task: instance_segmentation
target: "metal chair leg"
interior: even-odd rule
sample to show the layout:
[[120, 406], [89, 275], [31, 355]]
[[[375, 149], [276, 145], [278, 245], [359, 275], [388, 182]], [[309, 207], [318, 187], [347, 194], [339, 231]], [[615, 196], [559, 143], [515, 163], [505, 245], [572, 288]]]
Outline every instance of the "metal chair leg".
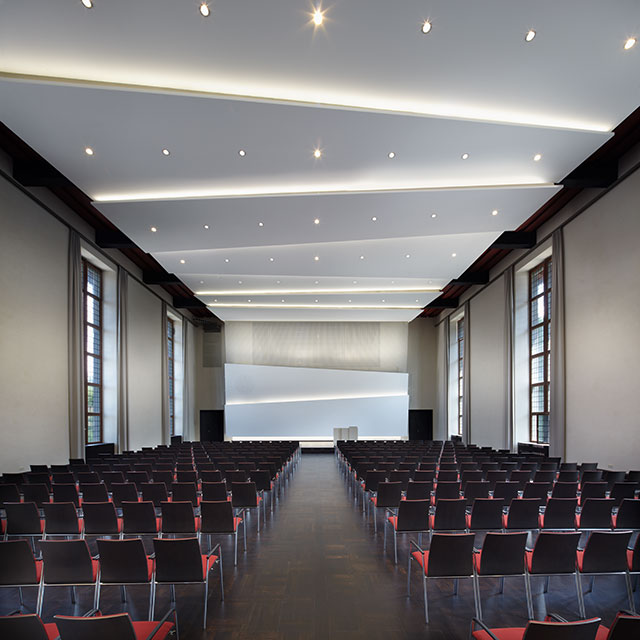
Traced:
[[222, 556], [222, 552], [220, 549], [220, 553], [218, 557], [218, 558], [220, 577], [221, 602], [222, 601], [224, 601], [224, 588], [223, 577]]
[[582, 619], [586, 618], [585, 608], [584, 597], [582, 589], [582, 585], [580, 576], [576, 570], [575, 577], [576, 589], [578, 600], [580, 614]]
[[396, 566], [398, 561], [397, 556], [397, 533], [395, 527], [394, 528], [394, 559]]
[[500, 578], [500, 587], [499, 594], [503, 594], [504, 592], [504, 583], [505, 579], [504, 576]]
[[[149, 588], [149, 599], [148, 616], [148, 620], [151, 621], [153, 620], [152, 615], [152, 610], [154, 606], [154, 584], [153, 579], [150, 583]], [[99, 607], [95, 607], [93, 608], [97, 608]]]
[[208, 569], [206, 573], [205, 584], [204, 607], [203, 625], [203, 629], [207, 630], [206, 629], [207, 610], [208, 602], [208, 579], [209, 573]]
[[94, 597], [93, 608], [95, 609], [99, 609], [99, 605], [101, 592], [101, 586], [99, 578], [96, 582], [96, 585], [94, 591]]
[[20, 606], [22, 607], [24, 606], [24, 602], [23, 595], [22, 587], [18, 587], [19, 596]]
[[76, 604], [76, 590], [75, 586], [72, 586], [71, 589], [71, 602], [74, 604]]
[[625, 577], [627, 592], [629, 603], [630, 611], [634, 614], [636, 614], [635, 605], [631, 585], [631, 579], [629, 571], [625, 571]]
[[126, 591], [125, 585], [121, 585], [120, 587], [121, 595], [121, 601], [125, 604], [127, 600]]
[[458, 595], [459, 580], [458, 578], [454, 578], [454, 586], [453, 595], [456, 596]]
[[549, 586], [550, 582], [550, 576], [546, 576], [545, 581], [544, 589], [543, 591], [545, 594], [548, 593]]
[[424, 574], [424, 568], [423, 571], [423, 595], [424, 599], [425, 621], [427, 625], [429, 622], [428, 608], [427, 587], [427, 581], [426, 574]]
[[480, 594], [479, 576], [476, 573], [473, 578], [474, 593], [476, 609], [476, 617], [480, 620], [482, 620], [482, 608]]
[[528, 617], [530, 620], [534, 619], [534, 612], [532, 596], [530, 574], [526, 571], [525, 576], [525, 587], [527, 603]]

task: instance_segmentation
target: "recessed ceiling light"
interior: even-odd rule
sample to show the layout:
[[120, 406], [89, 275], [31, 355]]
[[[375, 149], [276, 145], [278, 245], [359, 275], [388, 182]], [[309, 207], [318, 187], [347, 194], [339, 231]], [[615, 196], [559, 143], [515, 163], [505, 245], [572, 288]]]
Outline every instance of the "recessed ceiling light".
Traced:
[[456, 253], [452, 253], [451, 256], [451, 257], [455, 257], [454, 258], [458, 255]]
[[499, 210], [495, 209], [494, 210], [493, 209], [491, 213], [493, 217], [498, 215], [498, 211]]
[[317, 280], [313, 283], [317, 285], [318, 283], [319, 285], [319, 280], [318, 282]]
[[347, 301], [350, 303], [353, 301], [350, 299]]
[[427, 34], [431, 31], [432, 27], [432, 23], [428, 20], [425, 20], [422, 25], [421, 27], [421, 31], [423, 34]]
[[417, 299], [414, 301], [417, 303], [420, 301]]
[[281, 302], [284, 303], [285, 301], [285, 299], [282, 299]]
[[395, 284], [395, 281], [391, 281], [391, 284]]
[[357, 280], [355, 280], [354, 279], [353, 284], [357, 284]]
[[155, 233], [156, 231], [157, 233], [157, 228], [155, 226], [151, 226], [150, 228], [151, 232]]
[[86, 147], [85, 150], [85, 154], [90, 156], [94, 155], [94, 150], [90, 147]]
[[203, 282], [201, 279], [200, 284], [204, 284], [204, 280]]
[[282, 281], [278, 280], [277, 279], [276, 284], [280, 284], [281, 282]]
[[264, 225], [264, 224], [261, 220], [258, 224], [259, 227], [263, 227]]
[[313, 14], [313, 21], [316, 26], [318, 26], [322, 25], [323, 21], [323, 14], [321, 10], [317, 8], [316, 8]]
[[314, 219], [314, 224], [318, 225], [320, 222], [321, 221], [317, 218]]
[[214, 298], [214, 302], [217, 302], [219, 300], [215, 299]]
[[271, 256], [269, 259], [270, 262], [273, 262], [274, 260], [273, 256], [272, 258]]
[[199, 11], [202, 16], [207, 18], [210, 14], [210, 10], [208, 5], [204, 2], [202, 2], [199, 7]]
[[251, 303], [251, 299], [248, 299], [248, 302]]
[[207, 224], [204, 224], [203, 227], [205, 230], [209, 230], [210, 228], [211, 227]]
[[229, 263], [230, 260], [227, 258], [224, 259], [225, 263]]
[[466, 160], [469, 158], [469, 154], [468, 153], [464, 153], [461, 155], [461, 159]]
[[435, 219], [436, 217], [437, 219], [437, 213], [432, 213], [431, 216], [431, 218]]
[[377, 221], [377, 217], [375, 216], [374, 216], [370, 219], [375, 222]]
[[81, 0], [82, 3], [84, 7], [89, 9], [92, 8], [93, 8], [93, 4], [92, 0]]
[[407, 257], [407, 259], [411, 257], [410, 254], [406, 254], [405, 257], [406, 259]]
[[162, 154], [165, 156], [169, 156], [170, 154], [170, 150], [165, 148], [163, 149], [162, 150]]
[[184, 264], [187, 262], [183, 259], [180, 259], [180, 264]]
[[626, 50], [628, 50], [634, 47], [637, 41], [635, 37], [630, 37], [625, 41], [624, 48]]
[[363, 255], [361, 255], [360, 258], [360, 260], [364, 260], [365, 256]]
[[318, 303], [319, 302], [318, 299], [315, 299], [315, 303]]
[[322, 155], [322, 151], [318, 148], [316, 148], [313, 153], [313, 156], [317, 159], [319, 159]]
[[542, 154], [538, 153], [533, 156], [534, 163], [535, 162], [539, 162], [542, 158]]
[[238, 282], [238, 284], [242, 285], [240, 284], [244, 283], [240, 280]]
[[527, 42], [531, 42], [536, 36], [536, 31], [532, 29], [529, 29], [525, 36], [525, 41]]
[[314, 256], [314, 261], [319, 261], [319, 256]]
[[395, 151], [394, 153], [393, 151], [388, 153], [388, 158], [391, 159], [395, 158]]
[[238, 155], [241, 157], [245, 157], [246, 155], [246, 151], [244, 149], [240, 149], [238, 152]]

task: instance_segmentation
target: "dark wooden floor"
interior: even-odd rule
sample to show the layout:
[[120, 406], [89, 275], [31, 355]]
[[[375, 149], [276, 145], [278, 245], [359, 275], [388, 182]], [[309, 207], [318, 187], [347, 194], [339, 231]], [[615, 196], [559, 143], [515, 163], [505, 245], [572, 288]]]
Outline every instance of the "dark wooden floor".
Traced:
[[[334, 456], [305, 453], [274, 514], [257, 537], [254, 515], [249, 524], [249, 552], [241, 554], [237, 568], [233, 567], [233, 546], [230, 538], [222, 538], [224, 553], [225, 601], [221, 604], [215, 573], [212, 578], [207, 631], [202, 630], [202, 589], [196, 585], [176, 588], [181, 639], [185, 640], [296, 639], [418, 639], [467, 639], [469, 623], [474, 613], [471, 581], [461, 579], [458, 597], [453, 596], [451, 580], [429, 582], [431, 624], [424, 625], [421, 580], [414, 574], [412, 599], [406, 597], [407, 540], [402, 542], [398, 567], [394, 566], [392, 543], [383, 555], [381, 530], [375, 538], [372, 523], [366, 521], [338, 470]], [[485, 621], [494, 626], [523, 626], [527, 618], [522, 578], [507, 579], [504, 595], [498, 595], [498, 580], [483, 580], [481, 588]], [[552, 578], [545, 605], [541, 580], [533, 581], [536, 617], [543, 617], [547, 609], [571, 619], [579, 618], [573, 578]], [[597, 615], [610, 622], [619, 608], [627, 608], [623, 577], [615, 576], [596, 579], [595, 592], [586, 596], [587, 615]], [[128, 603], [121, 604], [118, 588], [103, 588], [101, 608], [105, 614], [127, 609], [135, 619], [147, 618], [147, 590], [130, 587]], [[79, 602], [72, 606], [67, 588], [47, 589], [43, 616], [48, 622], [55, 613], [79, 614], [91, 608], [91, 591], [79, 589]], [[0, 598], [2, 613], [18, 607], [16, 590], [3, 589]], [[169, 605], [169, 589], [158, 589], [156, 612], [161, 615]], [[36, 594], [25, 592], [26, 609], [33, 610]]]

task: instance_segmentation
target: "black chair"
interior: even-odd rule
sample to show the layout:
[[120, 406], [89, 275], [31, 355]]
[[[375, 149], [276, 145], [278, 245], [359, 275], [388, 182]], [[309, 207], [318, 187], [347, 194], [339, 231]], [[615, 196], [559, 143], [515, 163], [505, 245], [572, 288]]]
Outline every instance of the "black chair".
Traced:
[[458, 470], [444, 470], [441, 468], [438, 473], [436, 480], [438, 484], [445, 482], [452, 482], [457, 483], [459, 478]]
[[578, 501], [577, 498], [551, 498], [548, 502], [544, 513], [540, 515], [540, 528], [548, 530], [574, 530], [576, 525], [575, 521], [576, 511]]
[[6, 522], [4, 538], [6, 541], [10, 536], [19, 537], [26, 537], [30, 539], [33, 548], [33, 539], [41, 537], [44, 530], [44, 521], [40, 519], [40, 514], [37, 506], [34, 502], [11, 503], [6, 502], [4, 506], [6, 515]]
[[0, 484], [0, 509], [4, 509], [4, 504], [7, 502], [12, 502], [17, 503], [21, 501], [20, 493], [16, 484]]
[[456, 499], [441, 499], [437, 501], [435, 509], [435, 514], [430, 516], [429, 521], [430, 529], [434, 532], [438, 531], [443, 532], [466, 531], [467, 526], [466, 519], [466, 513], [467, 501], [461, 497]]
[[394, 470], [390, 472], [388, 479], [391, 482], [400, 482], [402, 491], [406, 493], [411, 477], [411, 472], [407, 469], [400, 469], [398, 470]]
[[465, 499], [470, 503], [477, 498], [488, 498], [491, 485], [489, 481], [470, 481], [465, 485], [463, 485], [463, 491]]
[[556, 477], [555, 482], [566, 483], [579, 483], [579, 472], [577, 469], [573, 470], [563, 470], [561, 469]]
[[[177, 628], [177, 619], [175, 610], [172, 606], [160, 621], [143, 622], [139, 621], [132, 621], [128, 613], [75, 617], [58, 615], [54, 617], [55, 622], [60, 635], [60, 640], [85, 640], [89, 637], [93, 640], [140, 640], [144, 638], [148, 640], [166, 640], [172, 630]], [[173, 618], [173, 623], [168, 619]]]
[[226, 483], [222, 481], [216, 482], [212, 482], [202, 481], [202, 501], [220, 501], [227, 500], [227, 487]]
[[377, 492], [370, 498], [374, 508], [373, 512], [374, 520], [374, 532], [377, 533], [377, 513], [379, 509], [397, 509], [402, 497], [402, 483], [398, 482], [380, 482], [377, 487]]
[[397, 565], [397, 535], [403, 533], [416, 533], [421, 534], [429, 531], [429, 504], [427, 500], [406, 500], [400, 502], [397, 512], [389, 509], [387, 511], [390, 515], [385, 519], [384, 538], [384, 550], [386, 551], [386, 536], [387, 524], [391, 525], [393, 530], [394, 542], [394, 560]]
[[55, 623], [50, 623], [44, 624], [39, 616], [35, 614], [12, 614], [5, 616], [0, 616], [0, 637], [9, 639], [20, 640], [47, 640], [56, 639], [60, 636]]
[[242, 516], [234, 516], [233, 509], [231, 502], [226, 499], [222, 501], [209, 501], [203, 500], [201, 504], [201, 524], [200, 533], [208, 535], [209, 547], [211, 547], [211, 535], [216, 535], [225, 534], [234, 536], [234, 565], [237, 565], [238, 535], [239, 526], [243, 525], [244, 551], [247, 547], [246, 536], [246, 527]]
[[638, 490], [638, 483], [632, 482], [615, 482], [610, 490], [610, 498], [615, 500], [615, 505], [617, 506], [621, 504], [622, 500], [627, 499], [634, 499], [636, 491]]
[[76, 480], [73, 473], [69, 471], [64, 472], [60, 472], [52, 473], [52, 487], [56, 484], [75, 484]]
[[[529, 585], [526, 579], [524, 561], [526, 544], [528, 536], [528, 532], [515, 532], [497, 533], [489, 532], [485, 537], [481, 550], [475, 550], [474, 557], [474, 563], [476, 571], [476, 584], [478, 607], [478, 618], [482, 620], [482, 612], [479, 582], [479, 577], [500, 577], [500, 594], [504, 589], [504, 577], [509, 576], [523, 576], [527, 596], [527, 606], [532, 601], [528, 591]], [[528, 617], [533, 619], [533, 609], [528, 609]]]
[[112, 496], [112, 500], [116, 507], [122, 508], [122, 502], [131, 502], [138, 501], [138, 491], [136, 485], [133, 483], [126, 482], [124, 483], [112, 483], [111, 488]]
[[78, 518], [76, 506], [73, 502], [56, 502], [43, 505], [45, 526], [44, 524], [43, 539], [52, 536], [82, 536], [83, 532], [82, 526], [84, 522]]
[[156, 518], [156, 510], [153, 502], [149, 501], [122, 502], [122, 519], [123, 523], [122, 530], [122, 536], [141, 536], [150, 535], [157, 536], [160, 529], [160, 518]]
[[539, 502], [538, 498], [528, 499], [513, 499], [510, 504], [508, 513], [503, 515], [503, 528], [507, 530], [536, 530], [539, 526]]
[[525, 485], [523, 492], [523, 498], [528, 499], [537, 498], [539, 502], [539, 506], [544, 506], [548, 498], [548, 494], [552, 489], [552, 482], [532, 482]]
[[92, 586], [94, 590], [94, 609], [95, 607], [95, 591], [99, 566], [97, 559], [92, 558], [86, 540], [75, 540], [53, 541], [41, 541], [40, 545], [43, 561], [43, 570], [38, 604], [36, 613], [41, 616], [46, 586], [71, 586], [72, 603], [75, 603], [75, 586]]
[[461, 534], [434, 534], [428, 551], [423, 550], [411, 539], [411, 548], [416, 548], [409, 556], [407, 576], [407, 592], [410, 597], [411, 573], [411, 567], [412, 561], [416, 561], [422, 570], [425, 622], [429, 623], [427, 589], [427, 580], [431, 578], [449, 578], [454, 580], [454, 595], [457, 595], [458, 579], [466, 577], [472, 579], [476, 616], [479, 616], [477, 593], [474, 577], [473, 546], [475, 536], [471, 533], [463, 533]]
[[[39, 600], [42, 565], [42, 561], [35, 559], [32, 548], [26, 540], [0, 541], [0, 587], [10, 587], [18, 589], [21, 608], [24, 604], [22, 587], [37, 587]], [[0, 635], [0, 637], [12, 637]]]
[[581, 580], [581, 575], [590, 575], [592, 579], [590, 591], [593, 591], [593, 580], [596, 575], [606, 575], [615, 574], [624, 576], [627, 592], [629, 606], [632, 611], [635, 609], [627, 560], [627, 547], [630, 542], [632, 531], [593, 531], [589, 537], [585, 548], [577, 551], [577, 561], [579, 596], [582, 602], [582, 612], [583, 618], [585, 613], [584, 602], [584, 597]]
[[503, 528], [503, 523], [502, 519], [504, 502], [502, 499], [480, 498], [476, 498], [472, 504], [471, 513], [466, 515], [466, 521], [467, 529], [473, 531], [480, 531], [499, 530]]
[[520, 484], [517, 482], [497, 481], [493, 491], [493, 497], [503, 499], [508, 505], [512, 499], [518, 498], [520, 489]]
[[[257, 509], [257, 531], [260, 532], [260, 506], [263, 501], [262, 496], [258, 495], [255, 483], [251, 482], [231, 482], [231, 499], [234, 510], [243, 512]], [[266, 509], [264, 515], [266, 523]]]
[[436, 486], [435, 493], [432, 499], [432, 505], [437, 504], [437, 501], [441, 499], [456, 499], [460, 497], [460, 482], [438, 482]]
[[161, 529], [159, 535], [160, 539], [166, 535], [177, 535], [190, 537], [195, 535], [199, 536], [199, 518], [195, 517], [193, 504], [189, 501], [172, 501], [161, 503]]
[[600, 618], [570, 622], [552, 614], [543, 621], [529, 620], [526, 627], [505, 629], [495, 628], [490, 628], [477, 618], [472, 619], [470, 640], [500, 640], [508, 638], [514, 640], [595, 640], [598, 633]]
[[[271, 477], [270, 471], [266, 469], [252, 469], [250, 477], [251, 481], [255, 483], [258, 494], [264, 497], [269, 495], [270, 509], [273, 513], [274, 502], [273, 497], [273, 492], [274, 486]], [[266, 502], [264, 506], [266, 510]]]
[[[147, 556], [141, 538], [121, 540], [97, 539], [97, 545], [100, 567], [99, 577], [96, 583], [94, 598], [95, 607], [99, 609], [102, 586], [118, 585], [122, 587], [133, 584], [149, 586], [149, 621], [152, 614], [154, 593], [152, 580], [154, 567], [153, 559]], [[123, 588], [123, 596], [127, 595]]]
[[610, 628], [600, 625], [600, 632], [608, 634], [603, 640], [625, 640], [634, 639], [640, 637], [640, 616], [634, 614], [626, 611], [619, 611], [616, 616]]
[[[201, 554], [198, 538], [183, 538], [181, 539], [154, 539], [154, 544], [156, 568], [154, 578], [154, 592], [158, 585], [170, 585], [174, 590], [176, 584], [200, 583], [205, 585], [203, 629], [206, 629], [209, 583], [209, 573], [217, 563], [219, 568], [221, 600], [224, 600], [224, 593], [221, 550], [220, 544], [216, 544], [205, 556]], [[151, 618], [154, 613], [152, 608]]]
[[640, 530], [640, 500], [624, 498], [621, 503], [617, 513], [612, 515], [612, 521], [613, 529], [623, 529]]
[[152, 471], [152, 483], [164, 483], [167, 488], [171, 486], [174, 481], [174, 476], [172, 470], [163, 470], [157, 469]]
[[166, 485], [162, 482], [154, 482], [152, 483], [141, 483], [141, 489], [142, 501], [149, 501], [153, 503], [156, 508], [160, 508], [162, 502], [168, 501], [169, 497]]
[[581, 485], [581, 491], [579, 501], [580, 505], [583, 505], [586, 500], [592, 498], [605, 498], [607, 490], [607, 482], [587, 482]]
[[124, 473], [121, 471], [109, 471], [101, 473], [102, 480], [106, 486], [108, 491], [112, 491], [112, 485], [115, 483], [122, 484], [125, 482]]
[[86, 471], [84, 472], [74, 472], [74, 476], [79, 485], [88, 484], [97, 484], [101, 482], [98, 472], [90, 472]]
[[218, 470], [202, 470], [200, 473], [200, 478], [202, 483], [207, 482], [222, 482], [222, 473]]
[[108, 502], [109, 498], [106, 486], [102, 483], [79, 483], [79, 491], [82, 496], [82, 502]]
[[133, 483], [135, 486], [137, 491], [141, 493], [141, 485], [144, 483], [148, 483], [150, 479], [147, 471], [137, 470], [132, 471], [126, 472], [125, 478], [127, 483]]
[[24, 502], [31, 502], [36, 504], [41, 509], [43, 504], [50, 502], [49, 486], [43, 483], [33, 484], [26, 484], [21, 486], [21, 494], [22, 492]]
[[195, 482], [174, 482], [171, 488], [172, 501], [177, 502], [189, 501], [194, 507], [198, 506], [197, 488]]
[[80, 505], [79, 495], [75, 483], [70, 483], [68, 484], [52, 484], [52, 490], [53, 502], [72, 502], [77, 509]]
[[430, 500], [431, 496], [432, 484], [431, 482], [414, 481], [410, 481], [407, 486], [406, 495], [406, 500]]
[[551, 498], [575, 498], [577, 497], [579, 485], [577, 481], [575, 482], [563, 482], [559, 481], [554, 484], [551, 494]]
[[490, 490], [495, 492], [496, 484], [499, 482], [507, 482], [508, 478], [507, 479], [508, 472], [505, 470], [492, 469], [488, 469], [486, 472], [486, 479], [490, 484]]
[[176, 473], [176, 478], [177, 482], [182, 483], [192, 483], [197, 485], [198, 479], [198, 475], [196, 471], [192, 470], [178, 470]]
[[122, 520], [118, 518], [114, 504], [111, 502], [83, 502], [82, 506], [84, 526], [84, 536], [102, 537], [115, 536], [120, 536], [122, 531]]
[[538, 536], [533, 549], [525, 551], [526, 567], [527, 571], [526, 576], [528, 584], [529, 605], [530, 611], [533, 611], [533, 603], [531, 599], [530, 575], [540, 575], [546, 577], [545, 593], [548, 590], [549, 576], [562, 575], [574, 575], [581, 617], [585, 617], [583, 604], [581, 600], [579, 580], [576, 565], [576, 552], [581, 533], [577, 532], [554, 532], [542, 531]]
[[614, 501], [606, 498], [588, 498], [583, 505], [580, 513], [576, 515], [576, 528], [583, 530], [609, 530], [611, 527], [611, 517]]

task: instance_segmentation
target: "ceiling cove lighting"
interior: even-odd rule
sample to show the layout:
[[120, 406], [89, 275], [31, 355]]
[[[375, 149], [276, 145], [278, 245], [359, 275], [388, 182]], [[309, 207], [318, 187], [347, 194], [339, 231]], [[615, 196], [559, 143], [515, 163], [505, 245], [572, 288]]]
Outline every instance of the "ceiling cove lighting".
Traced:
[[624, 46], [624, 50], [629, 50], [634, 47], [637, 41], [638, 40], [634, 37], [629, 37], [625, 42]]
[[[423, 309], [418, 305], [350, 305], [308, 304], [262, 304], [252, 303], [250, 308], [277, 308], [300, 309], [351, 309], [374, 310], [410, 310]], [[209, 303], [207, 307], [228, 308], [246, 308], [250, 306], [246, 303]]]
[[527, 42], [531, 42], [536, 36], [536, 31], [532, 29], [529, 29], [525, 35], [525, 41]]
[[202, 17], [208, 17], [210, 14], [210, 9], [206, 2], [202, 2], [199, 7], [199, 13], [200, 13]]
[[421, 28], [421, 32], [426, 35], [427, 34], [432, 30], [432, 24], [429, 20], [426, 20], [422, 23]]
[[437, 287], [415, 287], [383, 288], [364, 288], [359, 288], [311, 289], [301, 289], [273, 290], [271, 289], [238, 291], [234, 290], [204, 290], [196, 291], [194, 295], [201, 296], [216, 296], [251, 295], [255, 296], [260, 295], [289, 295], [342, 294], [349, 293], [349, 294], [360, 293], [365, 294], [369, 293], [374, 294], [387, 293], [436, 293], [441, 290]]
[[[267, 186], [248, 187], [244, 189], [234, 190], [221, 187], [206, 188], [194, 190], [180, 190], [90, 194], [95, 202], [130, 202], [185, 199], [224, 199], [254, 197], [279, 197], [313, 195], [331, 195], [354, 194], [440, 191], [447, 190], [494, 188], [515, 188], [554, 187], [552, 183], [542, 181], [536, 176], [523, 176], [509, 181], [496, 182], [484, 179], [424, 184], [391, 183], [374, 188], [362, 188], [346, 183], [333, 185]], [[320, 220], [316, 217], [313, 224], [319, 224]]]

